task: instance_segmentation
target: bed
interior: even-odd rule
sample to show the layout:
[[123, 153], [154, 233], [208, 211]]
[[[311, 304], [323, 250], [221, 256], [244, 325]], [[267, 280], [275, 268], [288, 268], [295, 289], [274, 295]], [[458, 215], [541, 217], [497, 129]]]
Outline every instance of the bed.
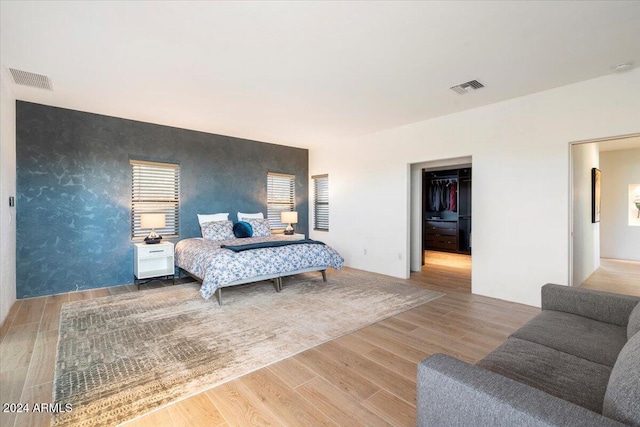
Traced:
[[[293, 275], [305, 272], [318, 271], [322, 273], [323, 278], [326, 282], [326, 268], [331, 267], [340, 270], [344, 261], [337, 251], [327, 245], [315, 243], [296, 242], [283, 235], [271, 235], [262, 237], [234, 238], [214, 241], [203, 238], [188, 238], [177, 243], [175, 247], [175, 265], [201, 282], [200, 294], [205, 300], [216, 294], [218, 304], [222, 304], [221, 289], [225, 287], [273, 279], [277, 293], [282, 289], [282, 277]], [[289, 239], [291, 245], [253, 249], [236, 252], [222, 247], [228, 245], [260, 244], [266, 242], [277, 242]]]

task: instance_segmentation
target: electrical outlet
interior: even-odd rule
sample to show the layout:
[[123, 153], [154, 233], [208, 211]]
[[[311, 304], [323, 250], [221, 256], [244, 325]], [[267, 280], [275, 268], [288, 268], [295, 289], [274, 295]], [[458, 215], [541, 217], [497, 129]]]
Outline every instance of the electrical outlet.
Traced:
[[367, 250], [366, 247], [363, 251], [364, 255], [367, 255]]
[[398, 259], [401, 260], [403, 259], [403, 255], [401, 251], [399, 254], [398, 252]]

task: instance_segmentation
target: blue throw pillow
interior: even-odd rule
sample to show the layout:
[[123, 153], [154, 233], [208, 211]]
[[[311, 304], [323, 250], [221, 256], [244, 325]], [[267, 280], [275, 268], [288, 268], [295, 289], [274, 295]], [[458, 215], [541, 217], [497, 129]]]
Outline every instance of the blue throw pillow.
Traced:
[[252, 225], [245, 221], [241, 221], [236, 223], [235, 223], [233, 227], [233, 231], [234, 235], [238, 238], [243, 238], [252, 237], [253, 233]]

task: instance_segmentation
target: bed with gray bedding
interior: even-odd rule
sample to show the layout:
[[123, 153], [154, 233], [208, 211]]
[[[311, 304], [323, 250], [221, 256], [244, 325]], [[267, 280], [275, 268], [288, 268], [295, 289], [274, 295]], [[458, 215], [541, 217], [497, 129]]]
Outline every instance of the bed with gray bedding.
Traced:
[[[342, 268], [344, 260], [332, 247], [323, 244], [294, 242], [284, 235], [271, 235], [262, 237], [237, 238], [214, 241], [201, 238], [188, 238], [177, 243], [175, 249], [175, 265], [202, 282], [200, 293], [205, 300], [216, 294], [221, 304], [221, 289], [225, 287], [271, 279], [275, 280], [277, 292], [281, 289], [281, 277], [312, 271], [321, 271], [326, 281], [325, 271], [329, 266], [338, 270]], [[268, 242], [288, 241], [295, 244], [259, 248], [235, 252], [221, 246], [230, 245], [241, 245]]]

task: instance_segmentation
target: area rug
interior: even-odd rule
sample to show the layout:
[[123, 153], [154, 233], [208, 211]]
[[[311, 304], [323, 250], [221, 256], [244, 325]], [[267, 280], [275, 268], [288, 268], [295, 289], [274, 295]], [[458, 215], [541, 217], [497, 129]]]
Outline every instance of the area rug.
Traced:
[[199, 296], [197, 283], [169, 287], [65, 304], [62, 308], [54, 380], [54, 402], [72, 410], [53, 415], [51, 425], [56, 426], [116, 425], [223, 383], [444, 295], [382, 276], [351, 270], [332, 273], [325, 284], [319, 273], [308, 273], [285, 279], [282, 292], [277, 293], [270, 281], [224, 289], [222, 307], [213, 298], [206, 302]]

